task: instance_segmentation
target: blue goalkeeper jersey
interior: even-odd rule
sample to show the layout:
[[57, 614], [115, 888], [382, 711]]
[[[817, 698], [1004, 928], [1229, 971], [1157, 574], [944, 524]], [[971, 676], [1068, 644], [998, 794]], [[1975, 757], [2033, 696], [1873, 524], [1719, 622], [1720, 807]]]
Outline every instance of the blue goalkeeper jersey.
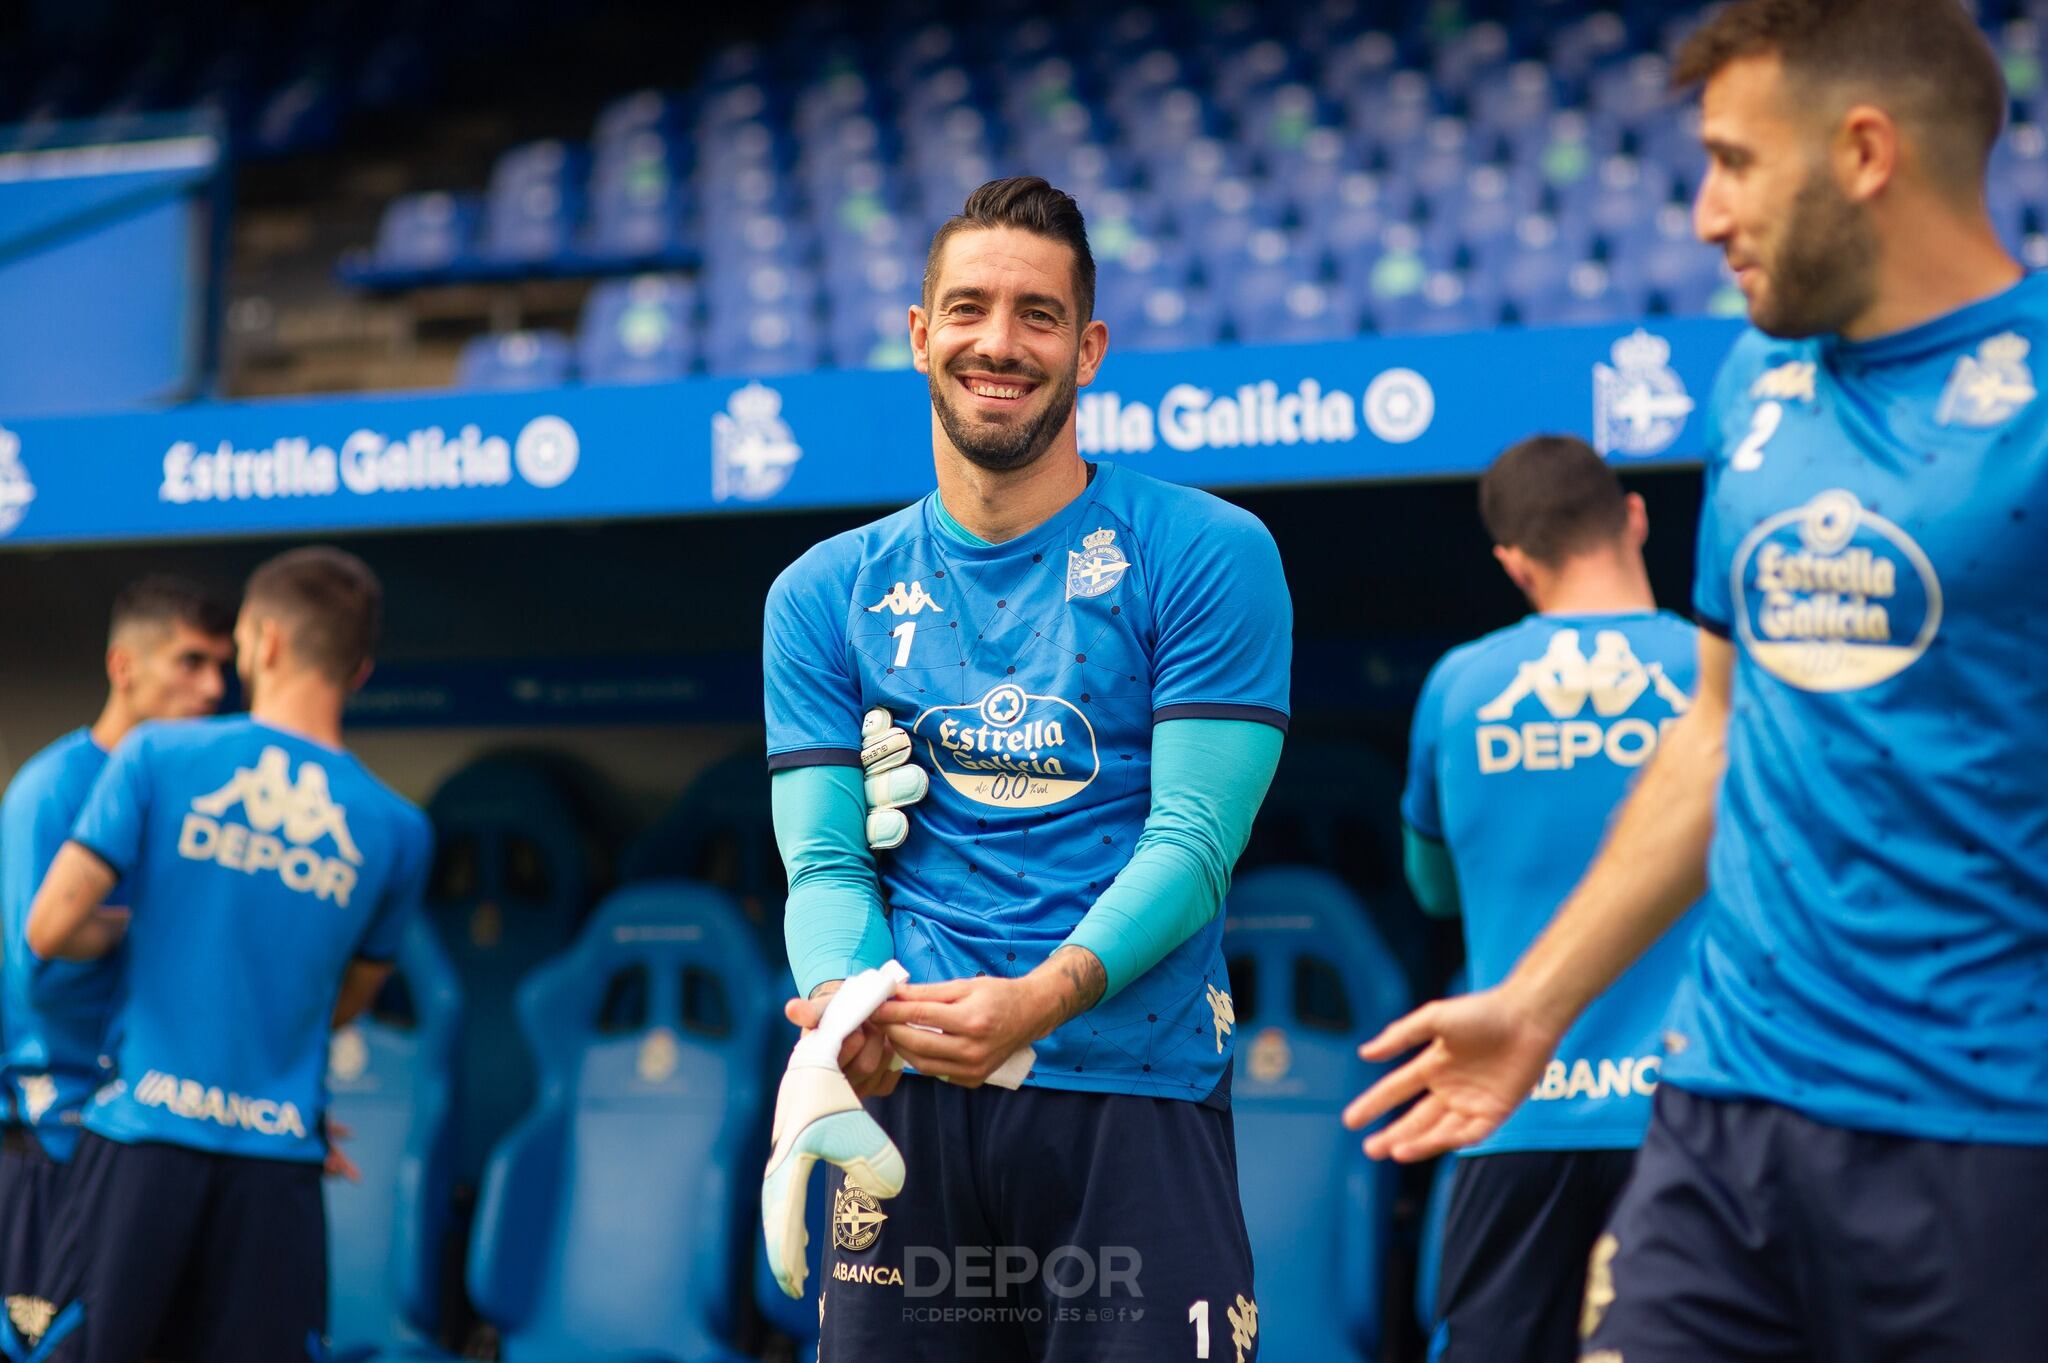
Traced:
[[1744, 336], [1725, 365], [1711, 408], [1717, 431], [1700, 534], [1696, 602], [1702, 624], [1734, 641], [1733, 709], [1710, 868], [1712, 909], [1675, 1014], [1666, 1077], [1689, 1090], [1773, 1100], [1838, 1125], [1931, 1139], [2048, 1145], [2048, 405], [2038, 395], [2034, 367], [2048, 350], [2048, 277], [2033, 275], [2001, 294], [1899, 334], [1859, 343]]
[[[913, 732], [915, 757], [931, 775], [932, 793], [915, 808], [909, 843], [879, 860], [895, 951], [915, 982], [1026, 974], [1058, 947], [1130, 858], [1148, 813], [1152, 725], [1173, 718], [1234, 718], [1286, 726], [1293, 612], [1272, 536], [1252, 515], [1210, 495], [1104, 463], [1082, 495], [1039, 528], [998, 546], [968, 546], [945, 534], [936, 520], [936, 497], [818, 545], [783, 573], [769, 594], [764, 645], [769, 766], [857, 765], [863, 711], [882, 704]], [[1032, 1085], [1226, 1102], [1234, 1016], [1222, 954], [1222, 913], [1118, 993], [1038, 1043]]]
[[433, 841], [425, 817], [347, 754], [248, 717], [140, 726], [112, 755], [70, 834], [125, 878], [133, 916], [126, 938], [125, 987], [111, 1027], [117, 1080], [100, 1091], [86, 1116], [86, 1129], [121, 1142], [157, 1141], [224, 1154], [316, 1162], [323, 1157], [324, 1076], [331, 1015], [350, 960], [392, 960], [405, 922], [422, 896]]
[[[119, 954], [94, 962], [39, 961], [26, 949], [26, 925], [36, 892], [109, 756], [84, 728], [62, 737], [30, 758], [17, 772], [0, 803], [0, 1017], [5, 1093], [15, 1119], [34, 1128], [44, 1150], [61, 1163], [70, 1159], [84, 1106], [108, 1075], [102, 1059], [107, 1025], [119, 979]], [[116, 887], [108, 902], [125, 904], [125, 887]]]
[[[1689, 708], [1696, 671], [1695, 629], [1671, 613], [1648, 610], [1632, 614], [1538, 614], [1447, 653], [1428, 677], [1414, 713], [1403, 817], [1416, 832], [1445, 844], [1456, 870], [1471, 986], [1483, 990], [1499, 983], [1550, 921], [1595, 856], [1611, 817], [1669, 726]], [[1687, 959], [1693, 919], [1691, 914], [1597, 1000], [1566, 1035], [1542, 1080], [1512, 1117], [1470, 1152], [1633, 1148], [1642, 1140], [1660, 1070], [1662, 1025]]]

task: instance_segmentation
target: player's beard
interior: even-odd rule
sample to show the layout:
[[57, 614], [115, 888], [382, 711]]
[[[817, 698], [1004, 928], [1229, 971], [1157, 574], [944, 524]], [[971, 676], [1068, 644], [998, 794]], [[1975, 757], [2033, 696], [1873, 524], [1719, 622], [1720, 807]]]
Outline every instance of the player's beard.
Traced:
[[1751, 306], [1751, 323], [1773, 337], [1792, 339], [1838, 332], [1867, 310], [1875, 294], [1878, 243], [1866, 209], [1845, 197], [1824, 167], [1817, 167], [1799, 189], [1781, 225], [1778, 255], [1766, 265], [1767, 290], [1760, 303]]
[[[1010, 472], [1029, 466], [1044, 454], [1073, 411], [1077, 393], [1078, 355], [1073, 366], [1058, 377], [1037, 418], [1003, 424], [975, 421], [954, 406], [958, 377], [950, 371], [933, 370], [928, 379], [932, 402], [950, 442], [966, 459], [991, 472]], [[1020, 363], [1002, 369], [965, 356], [958, 363], [963, 370], [1013, 376], [1040, 383], [1046, 378]]]

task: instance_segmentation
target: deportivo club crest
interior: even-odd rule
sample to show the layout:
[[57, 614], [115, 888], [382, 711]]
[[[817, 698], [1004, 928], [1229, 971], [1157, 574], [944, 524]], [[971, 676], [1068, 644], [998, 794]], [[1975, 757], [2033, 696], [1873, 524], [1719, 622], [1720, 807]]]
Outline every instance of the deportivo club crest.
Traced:
[[1649, 456], [1663, 451], [1678, 439], [1694, 406], [1679, 375], [1669, 366], [1670, 344], [1640, 328], [1612, 345], [1613, 365], [1594, 365], [1594, 446], [1603, 455], [1614, 452], [1635, 456]]
[[847, 1182], [835, 1193], [832, 1217], [832, 1233], [835, 1245], [843, 1251], [858, 1252], [871, 1247], [879, 1237], [882, 1223], [889, 1218], [880, 1208], [878, 1199], [871, 1192]]
[[20, 442], [18, 435], [0, 427], [0, 537], [10, 533], [20, 524], [37, 493], [19, 456]]
[[713, 500], [763, 501], [774, 496], [787, 485], [802, 452], [788, 423], [781, 417], [782, 399], [777, 391], [752, 381], [732, 394], [725, 411], [712, 416], [713, 456]]
[[1960, 358], [1937, 407], [1936, 418], [1941, 424], [1983, 428], [2005, 423], [2038, 395], [2026, 358], [2031, 344], [2016, 333], [2008, 332], [1982, 342], [1976, 355]]
[[1130, 565], [1122, 551], [1114, 545], [1115, 531], [1107, 529], [1099, 529], [1083, 538], [1083, 552], [1069, 551], [1066, 590], [1066, 599], [1099, 597], [1113, 589]]

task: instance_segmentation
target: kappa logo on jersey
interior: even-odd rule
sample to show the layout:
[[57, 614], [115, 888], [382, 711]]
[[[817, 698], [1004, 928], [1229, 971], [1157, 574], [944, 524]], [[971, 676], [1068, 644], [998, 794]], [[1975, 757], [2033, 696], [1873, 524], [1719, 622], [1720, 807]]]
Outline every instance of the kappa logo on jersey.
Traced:
[[[1625, 633], [1617, 630], [1597, 630], [1592, 655], [1582, 653], [1580, 631], [1563, 627], [1552, 634], [1542, 656], [1518, 665], [1514, 679], [1500, 694], [1477, 711], [1476, 749], [1482, 775], [1514, 770], [1543, 771], [1569, 770], [1579, 762], [1599, 757], [1621, 767], [1639, 767], [1653, 754], [1664, 728], [1689, 709], [1689, 697], [1665, 673], [1661, 663], [1644, 664], [1636, 658]], [[1533, 695], [1550, 717], [1514, 725], [1506, 723], [1521, 704]], [[1668, 711], [1660, 720], [1628, 713], [1649, 693]], [[1583, 717], [1589, 702], [1595, 718]]]
[[927, 709], [912, 723], [911, 732], [927, 744], [928, 766], [954, 790], [976, 802], [1004, 808], [1043, 808], [1062, 803], [1086, 789], [1100, 770], [1094, 729], [1080, 709], [1060, 697], [1031, 694], [1013, 683], [1001, 683], [973, 703]]
[[1749, 397], [1754, 400], [1797, 401], [1810, 403], [1815, 400], [1816, 364], [1811, 361], [1794, 361], [1777, 366], [1758, 375], [1750, 387]]
[[924, 609], [943, 614], [943, 607], [928, 594], [921, 580], [914, 580], [908, 587], [901, 581], [895, 583], [892, 588], [882, 599], [866, 608], [869, 613], [879, 613], [886, 610], [896, 616], [915, 615]]
[[37, 492], [20, 458], [20, 438], [12, 432], [0, 426], [0, 536], [5, 536], [19, 526]]
[[1940, 424], [1984, 428], [2004, 423], [2035, 399], [2038, 393], [2026, 360], [2031, 344], [2017, 333], [2007, 332], [1982, 342], [1976, 355], [1960, 358], [1937, 407], [1936, 417]]
[[[178, 855], [246, 873], [275, 872], [288, 888], [347, 907], [363, 858], [347, 827], [344, 808], [332, 802], [326, 770], [316, 761], [303, 761], [295, 783], [283, 748], [265, 746], [254, 768], [240, 768], [223, 788], [194, 800], [180, 832]], [[246, 823], [223, 821], [229, 810], [240, 804]], [[326, 857], [315, 847], [324, 837], [340, 855]]]
[[1069, 551], [1066, 590], [1066, 599], [1101, 597], [1116, 586], [1130, 565], [1123, 552], [1114, 545], [1115, 531], [1107, 529], [1099, 529], [1083, 538], [1083, 552]]
[[1803, 690], [1827, 692], [1861, 689], [1897, 675], [1921, 656], [1938, 631], [1943, 607], [1940, 582], [1926, 554], [1899, 526], [1865, 508], [1853, 492], [1836, 488], [1757, 524], [1736, 549], [1732, 573], [1738, 632], [1748, 652], [1767, 672]]
[[773, 497], [786, 486], [802, 453], [789, 424], [781, 417], [782, 399], [777, 391], [752, 381], [733, 393], [725, 411], [712, 416], [714, 500], [762, 501]]
[[1669, 366], [1670, 348], [1668, 341], [1639, 329], [1612, 346], [1613, 365], [1594, 365], [1594, 446], [1603, 455], [1613, 452], [1642, 457], [1657, 454], [1676, 442], [1695, 406], [1678, 374]]

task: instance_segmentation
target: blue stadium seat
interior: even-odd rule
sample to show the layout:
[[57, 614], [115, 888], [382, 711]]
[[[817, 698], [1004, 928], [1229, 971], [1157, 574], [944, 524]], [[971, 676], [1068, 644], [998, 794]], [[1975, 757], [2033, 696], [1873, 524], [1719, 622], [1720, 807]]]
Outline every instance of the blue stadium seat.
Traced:
[[661, 257], [682, 247], [681, 232], [688, 204], [687, 181], [682, 177], [673, 145], [654, 129], [642, 129], [601, 150], [593, 173], [585, 248], [591, 255], [606, 260], [641, 260]]
[[477, 761], [446, 779], [427, 807], [436, 830], [437, 857], [428, 897], [428, 915], [460, 981], [465, 1004], [457, 1178], [472, 1185], [492, 1144], [531, 1102], [534, 1076], [525, 1054], [505, 1041], [515, 1033], [514, 998], [521, 979], [568, 945], [594, 888], [591, 857], [565, 788], [538, 765], [508, 756]]
[[1222, 335], [1222, 313], [1205, 291], [1192, 287], [1167, 287], [1154, 288], [1143, 295], [1127, 322], [1111, 321], [1113, 346], [1139, 351], [1191, 349], [1215, 343]]
[[579, 363], [586, 383], [646, 383], [678, 379], [689, 372], [697, 356], [694, 285], [684, 276], [647, 275], [599, 284], [586, 301], [578, 334]]
[[552, 331], [519, 331], [476, 337], [465, 344], [459, 356], [456, 380], [457, 387], [485, 390], [522, 390], [557, 386], [569, 381], [574, 372], [574, 352], [567, 337]]
[[557, 140], [548, 140], [515, 147], [502, 154], [494, 168], [485, 204], [480, 254], [492, 262], [530, 266], [544, 265], [569, 253], [581, 216], [585, 159], [582, 153]]
[[602, 905], [573, 948], [533, 976], [519, 994], [520, 1027], [543, 1077], [540, 1099], [492, 1153], [479, 1200], [466, 1276], [473, 1302], [500, 1333], [506, 1363], [586, 1363], [594, 1359], [655, 1363], [740, 1363], [733, 1343], [758, 1237], [753, 1191], [772, 1081], [780, 986], [755, 935], [728, 900], [714, 889], [681, 882], [652, 882], [621, 889]]
[[805, 371], [817, 366], [823, 355], [823, 341], [815, 315], [808, 310], [740, 305], [722, 307], [714, 300], [706, 349], [709, 371], [715, 374], [771, 376]]
[[382, 214], [371, 262], [376, 270], [397, 273], [429, 273], [457, 266], [467, 255], [480, 209], [476, 196], [441, 193], [405, 195], [390, 201]]
[[1236, 1021], [1232, 1104], [1238, 1145], [1240, 1186], [1255, 1263], [1268, 1266], [1258, 1280], [1260, 1347], [1268, 1358], [1360, 1362], [1378, 1357], [1384, 1327], [1381, 1312], [1394, 1189], [1393, 1171], [1365, 1159], [1357, 1137], [1335, 1122], [1335, 1114], [1379, 1072], [1356, 1057], [1356, 1045], [1406, 1010], [1410, 995], [1400, 966], [1372, 926], [1364, 905], [1330, 873], [1307, 867], [1272, 867], [1242, 876], [1230, 891], [1225, 943]]
[[756, 754], [744, 753], [720, 761], [699, 774], [655, 823], [628, 846], [620, 859], [620, 879], [625, 882], [680, 879], [709, 885], [729, 895], [752, 923], [778, 935], [787, 887], [782, 861], [774, 838], [768, 774]]
[[342, 1147], [363, 1173], [360, 1183], [329, 1178], [323, 1182], [329, 1232], [330, 1332], [335, 1363], [426, 1344], [439, 1325], [440, 1287], [452, 1203], [462, 999], [455, 975], [429, 924], [415, 918], [402, 941], [394, 978], [367, 1016], [336, 1033], [331, 1043], [327, 1078], [330, 1118], [352, 1133]]

